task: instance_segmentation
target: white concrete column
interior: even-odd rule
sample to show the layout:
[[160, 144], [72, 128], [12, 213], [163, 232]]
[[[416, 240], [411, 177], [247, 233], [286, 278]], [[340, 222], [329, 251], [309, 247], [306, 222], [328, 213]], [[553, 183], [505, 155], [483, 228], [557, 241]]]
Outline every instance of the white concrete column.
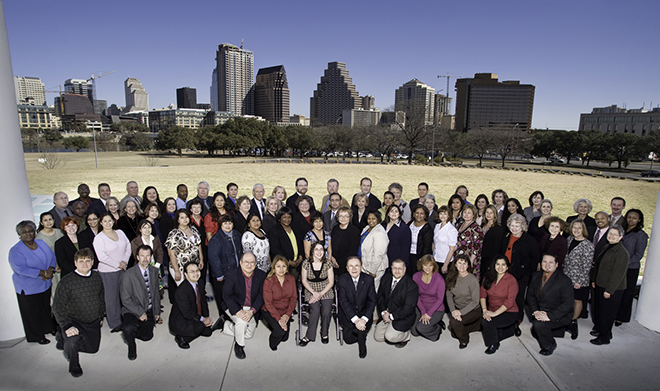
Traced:
[[660, 210], [660, 191], [656, 203], [656, 212], [653, 219], [653, 229], [651, 233], [644, 271], [643, 280], [636, 312], [636, 319], [645, 327], [660, 333], [660, 311], [658, 311], [658, 301], [660, 297], [660, 263], [660, 230], [660, 213], [656, 213]]
[[0, 165], [2, 184], [8, 188], [6, 204], [11, 206], [3, 211], [4, 216], [0, 221], [0, 342], [25, 337], [12, 278], [13, 272], [8, 262], [8, 253], [10, 248], [19, 241], [15, 229], [16, 224], [22, 220], [33, 220], [32, 206], [23, 153], [14, 88], [13, 74], [3, 4], [0, 0]]

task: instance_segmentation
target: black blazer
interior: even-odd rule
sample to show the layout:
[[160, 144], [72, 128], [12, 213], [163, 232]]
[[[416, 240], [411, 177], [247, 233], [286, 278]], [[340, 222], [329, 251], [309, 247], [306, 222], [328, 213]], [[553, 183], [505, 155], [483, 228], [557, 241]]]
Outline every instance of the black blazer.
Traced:
[[338, 274], [346, 273], [347, 257], [357, 255], [357, 252], [360, 245], [360, 233], [356, 227], [349, 223], [346, 229], [342, 230], [339, 224], [335, 225], [331, 232], [331, 239], [332, 253], [338, 264], [339, 268], [334, 271]]
[[[294, 251], [290, 240], [283, 226], [278, 223], [267, 233], [270, 247], [271, 260], [277, 255], [281, 255], [290, 261], [297, 261], [294, 258]], [[298, 256], [304, 253], [303, 249], [299, 247], [298, 250]], [[297, 234], [293, 231], [294, 236]], [[296, 242], [298, 242], [298, 238], [296, 238]]]
[[298, 245], [299, 252], [304, 254], [303, 247], [303, 241], [305, 236], [313, 227], [307, 220], [299, 211], [294, 211], [292, 218], [291, 227], [295, 233]]
[[[255, 199], [251, 199], [251, 204], [250, 213], [256, 214], [258, 216], [263, 220], [263, 216], [264, 217], [260, 211], [260, 210]], [[266, 212], [265, 199], [262, 199], [263, 203], [263, 214], [265, 215]]]
[[[527, 276], [531, 276], [537, 269], [539, 262], [538, 246], [536, 240], [526, 232], [523, 232], [520, 238], [514, 243], [511, 258], [511, 267], [509, 271], [517, 280], [519, 280]], [[510, 233], [503, 238], [501, 250], [501, 254], [505, 254], [509, 241]]]
[[416, 320], [416, 314], [415, 310], [417, 303], [419, 293], [417, 284], [408, 275], [404, 275], [400, 280], [393, 291], [391, 291], [393, 276], [391, 273], [387, 273], [381, 278], [377, 296], [377, 303], [379, 314], [386, 310], [391, 313], [394, 319], [392, 323], [395, 330], [403, 332], [410, 330]]
[[535, 272], [532, 277], [527, 292], [527, 302], [532, 313], [537, 310], [546, 311], [548, 316], [552, 322], [558, 322], [564, 324], [568, 324], [572, 319], [573, 314], [574, 296], [573, 284], [569, 278], [559, 270], [556, 270], [547, 281], [542, 291], [538, 293], [542, 282], [543, 271]]
[[376, 304], [376, 294], [374, 282], [374, 277], [362, 272], [358, 279], [358, 287], [356, 291], [352, 278], [348, 273], [343, 274], [337, 278], [339, 313], [340, 322], [345, 326], [353, 326], [351, 319], [355, 316], [368, 318], [367, 324], [373, 321], [373, 314]]
[[[55, 252], [57, 263], [61, 269], [61, 278], [68, 274], [72, 272], [76, 269], [74, 262], [74, 255], [78, 250], [75, 246], [70, 239], [66, 233], [64, 236], [59, 239], [55, 243]], [[80, 243], [80, 237], [78, 237], [78, 243], [80, 248], [83, 248]]]
[[[380, 200], [372, 193], [369, 194], [369, 199], [367, 207], [366, 205], [366, 210], [369, 211], [373, 210], [378, 211], [382, 206], [382, 204]], [[357, 193], [353, 196], [351, 204], [351, 208], [355, 207], [355, 198], [358, 193]]]
[[[423, 255], [432, 254], [433, 239], [434, 233], [433, 229], [429, 223], [427, 222], [421, 229], [418, 234], [417, 241], [416, 254], [418, 259], [422, 257]], [[407, 225], [411, 226], [413, 224], [413, 220]], [[416, 265], [409, 265], [415, 267], [416, 269]]]
[[92, 250], [94, 254], [94, 264], [93, 269], [98, 269], [98, 258], [96, 254], [95, 250], [93, 246], [93, 241], [96, 235], [92, 232], [91, 228], [87, 227], [87, 228], [78, 234], [79, 248], [88, 248]]
[[367, 226], [367, 217], [369, 212], [369, 208], [365, 208], [365, 212], [363, 214], [361, 219], [358, 218], [358, 210], [357, 206], [353, 206], [352, 211], [353, 215], [351, 223], [355, 226], [356, 226], [361, 233], [365, 226]]
[[481, 276], [485, 276], [487, 270], [493, 265], [494, 257], [501, 253], [502, 249], [502, 245], [505, 235], [505, 228], [500, 225], [495, 225], [488, 230], [484, 236], [484, 239], [482, 244], [481, 261], [481, 270], [480, 272]]
[[[175, 298], [169, 319], [169, 327], [171, 332], [180, 336], [194, 337], [198, 335], [195, 330], [203, 330], [203, 324], [200, 320], [200, 316], [197, 312], [197, 299], [195, 291], [192, 285], [189, 281], [185, 280], [176, 288], [175, 294]], [[201, 301], [202, 317], [209, 317], [209, 312], [204, 283], [198, 283], [197, 286], [200, 291]]]
[[[223, 287], [223, 309], [227, 309], [233, 315], [242, 310], [246, 295], [246, 282], [241, 268], [240, 267], [225, 273], [225, 283]], [[264, 303], [263, 296], [263, 284], [266, 277], [266, 273], [260, 270], [255, 268], [252, 278], [251, 295], [251, 307], [256, 310], [254, 316], [258, 322], [260, 310]]]
[[264, 216], [264, 218], [262, 222], [262, 228], [266, 233], [270, 231], [275, 225], [278, 225], [276, 217], [271, 214], [267, 212], [266, 212]]
[[87, 209], [87, 213], [89, 214], [89, 213], [93, 212], [99, 216], [99, 217], [103, 214], [107, 213], [107, 209], [105, 205], [101, 199], [95, 199], [90, 205]]

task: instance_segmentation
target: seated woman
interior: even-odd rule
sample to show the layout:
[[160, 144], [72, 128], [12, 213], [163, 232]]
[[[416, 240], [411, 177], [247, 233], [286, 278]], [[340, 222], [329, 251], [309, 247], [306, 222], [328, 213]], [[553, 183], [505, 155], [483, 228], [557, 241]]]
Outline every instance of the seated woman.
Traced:
[[321, 337], [322, 343], [327, 344], [329, 341], [328, 333], [331, 314], [332, 303], [334, 299], [334, 291], [332, 290], [334, 283], [334, 273], [332, 264], [328, 260], [325, 255], [325, 250], [321, 242], [316, 242], [312, 247], [312, 256], [303, 262], [301, 272], [301, 280], [305, 289], [304, 292], [306, 302], [309, 303], [310, 312], [308, 326], [306, 334], [298, 344], [303, 347], [310, 342], [314, 342], [316, 337], [316, 333], [319, 317], [321, 317]]
[[480, 331], [481, 325], [482, 310], [479, 301], [480, 289], [478, 280], [472, 272], [472, 267], [469, 258], [465, 255], [458, 255], [451, 264], [446, 279], [446, 291], [447, 305], [451, 315], [449, 319], [451, 333], [452, 337], [459, 340], [459, 348], [462, 349], [466, 348], [469, 342], [469, 332]]
[[421, 336], [431, 341], [437, 341], [444, 327], [442, 320], [445, 310], [444, 304], [445, 290], [445, 282], [442, 277], [438, 272], [438, 265], [435, 261], [432, 255], [427, 254], [421, 257], [418, 264], [418, 271], [413, 276], [413, 280], [418, 286], [419, 293], [416, 310], [417, 320], [411, 330], [412, 336]]
[[501, 255], [496, 258], [494, 266], [487, 274], [480, 289], [480, 302], [483, 314], [482, 325], [482, 335], [487, 348], [485, 354], [494, 354], [498, 349], [500, 345], [500, 341], [511, 336], [511, 331], [515, 329], [515, 333], [519, 335], [519, 330], [517, 326], [518, 314], [519, 310], [516, 304], [516, 297], [518, 293], [518, 285], [515, 277], [508, 273], [510, 263], [506, 256]]
[[297, 296], [295, 279], [288, 272], [288, 261], [283, 256], [279, 255], [274, 258], [271, 269], [266, 278], [263, 285], [263, 294], [264, 304], [262, 308], [262, 316], [272, 330], [269, 339], [269, 345], [271, 350], [275, 351], [280, 343], [288, 340], [290, 328], [289, 325], [291, 317], [297, 301]]

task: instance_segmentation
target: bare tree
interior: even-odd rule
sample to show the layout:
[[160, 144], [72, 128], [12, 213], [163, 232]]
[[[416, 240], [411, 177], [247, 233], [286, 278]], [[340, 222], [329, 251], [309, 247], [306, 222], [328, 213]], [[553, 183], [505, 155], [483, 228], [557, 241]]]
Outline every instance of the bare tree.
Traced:
[[425, 102], [418, 100], [410, 100], [399, 105], [396, 112], [395, 119], [395, 123], [401, 131], [402, 139], [403, 143], [408, 151], [408, 163], [411, 164], [414, 151], [425, 142], [429, 134], [430, 127], [427, 123], [426, 118], [426, 106]]
[[492, 135], [493, 145], [500, 157], [502, 164], [502, 168], [504, 168], [506, 158], [516, 153], [524, 153], [529, 151], [532, 146], [532, 137], [522, 130], [516, 130], [516, 126], [502, 126], [497, 128], [493, 128], [490, 131]]
[[490, 132], [482, 128], [476, 130], [468, 132], [466, 138], [466, 144], [470, 151], [479, 157], [479, 167], [482, 167], [482, 160], [485, 155], [493, 148], [494, 144]]

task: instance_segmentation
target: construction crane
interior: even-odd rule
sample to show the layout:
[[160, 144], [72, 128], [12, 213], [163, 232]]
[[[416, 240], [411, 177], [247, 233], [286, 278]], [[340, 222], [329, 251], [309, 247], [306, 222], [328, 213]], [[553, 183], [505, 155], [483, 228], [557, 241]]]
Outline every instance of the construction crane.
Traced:
[[87, 82], [92, 82], [92, 95], [93, 99], [97, 99], [96, 89], [95, 84], [95, 79], [111, 74], [116, 72], [116, 70], [112, 70], [112, 71], [98, 75], [94, 75], [94, 73], [91, 74], [90, 78], [87, 79]]
[[450, 78], [460, 78], [465, 76], [448, 75], [450, 74], [448, 72], [447, 75], [438, 75], [437, 78], [446, 78], [447, 82], [446, 93], [445, 106], [443, 111], [447, 116], [449, 113], [449, 97], [450, 89], [449, 91]]

